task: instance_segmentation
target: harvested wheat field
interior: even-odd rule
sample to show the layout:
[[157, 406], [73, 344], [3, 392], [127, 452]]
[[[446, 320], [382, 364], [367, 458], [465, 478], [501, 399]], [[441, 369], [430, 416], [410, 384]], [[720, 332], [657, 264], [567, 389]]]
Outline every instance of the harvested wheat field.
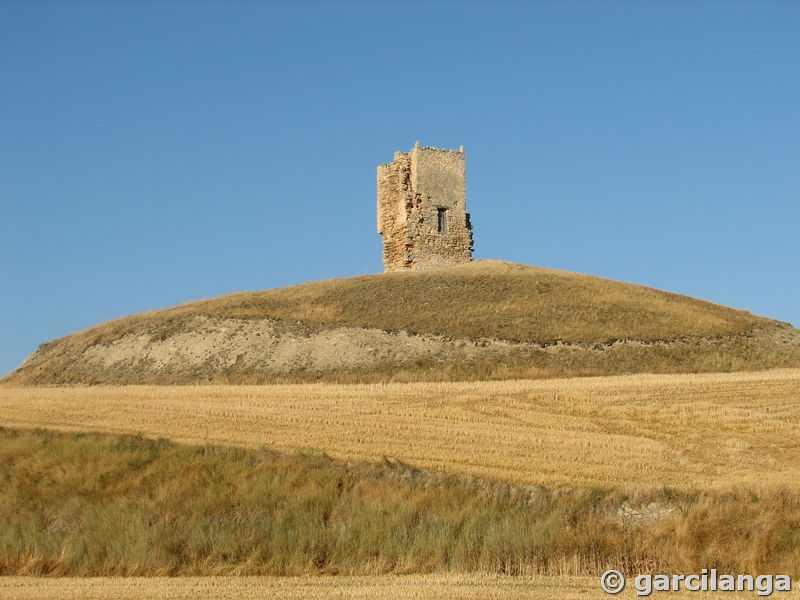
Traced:
[[[509, 577], [485, 575], [429, 575], [420, 576], [344, 577], [301, 577], [293, 578], [256, 577], [98, 578], [39, 578], [17, 577], [0, 578], [0, 597], [18, 600], [44, 600], [58, 597], [63, 600], [88, 600], [114, 598], [121, 600], [227, 600], [231, 598], [278, 598], [288, 600], [340, 599], [425, 600], [501, 600], [560, 600], [609, 597], [600, 590], [598, 577]], [[715, 597], [712, 593], [682, 592], [668, 594], [670, 598], [703, 599]], [[755, 592], [743, 593], [726, 592], [724, 598], [734, 600], [755, 597]], [[637, 598], [635, 588], [629, 584], [616, 598]]]
[[800, 487], [800, 369], [729, 374], [645, 375], [524, 381], [351, 385], [313, 384], [266, 386], [154, 386], [30, 388], [0, 387], [0, 424], [12, 427], [131, 433], [189, 443], [269, 447], [280, 450], [313, 449], [343, 460], [379, 460], [385, 455], [419, 467], [530, 485], [565, 486], [672, 486], [707, 489], [723, 485]]

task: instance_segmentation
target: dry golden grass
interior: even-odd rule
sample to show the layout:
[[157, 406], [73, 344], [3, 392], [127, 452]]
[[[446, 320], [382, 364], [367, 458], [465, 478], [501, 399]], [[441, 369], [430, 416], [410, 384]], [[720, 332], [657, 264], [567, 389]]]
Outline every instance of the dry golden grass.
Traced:
[[[462, 575], [339, 577], [177, 577], [173, 578], [147, 577], [48, 578], [0, 577], [0, 597], [21, 600], [116, 598], [122, 600], [157, 599], [170, 600], [227, 600], [231, 598], [277, 598], [292, 600], [327, 598], [331, 599], [432, 600], [492, 600], [570, 600], [576, 598], [613, 598], [630, 599], [638, 597], [631, 582], [618, 596], [609, 596], [602, 592], [597, 577], [538, 576], [534, 577], [514, 577], [490, 575]], [[670, 593], [669, 597], [701, 600], [722, 596], [711, 593], [681, 591], [677, 593]], [[732, 600], [753, 599], [756, 592], [743, 593], [725, 592], [724, 598]]]
[[695, 573], [706, 567], [733, 574], [800, 573], [800, 491], [785, 488], [767, 489], [759, 487], [680, 492], [666, 486], [647, 490], [588, 488], [554, 490], [542, 487], [527, 488], [418, 470], [395, 461], [343, 463], [319, 453], [282, 454], [271, 450], [182, 445], [138, 436], [0, 429], [0, 575], [112, 576], [341, 575], [464, 573], [531, 575], [598, 575], [612, 566], [632, 575], [643, 573]]
[[133, 433], [185, 442], [295, 449], [312, 448], [346, 460], [375, 460], [387, 455], [421, 467], [528, 484], [583, 486], [604, 485], [631, 487], [673, 486], [704, 489], [732, 486], [800, 488], [800, 369], [730, 374], [674, 375], [646, 375], [530, 381], [356, 385], [305, 384], [301, 385], [159, 387], [155, 386], [32, 388], [0, 387], [0, 424], [8, 426]]

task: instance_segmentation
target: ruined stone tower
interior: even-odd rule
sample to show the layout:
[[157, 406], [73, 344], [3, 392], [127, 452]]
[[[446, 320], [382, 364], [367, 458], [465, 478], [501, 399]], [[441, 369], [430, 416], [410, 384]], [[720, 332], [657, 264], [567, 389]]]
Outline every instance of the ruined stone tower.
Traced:
[[472, 261], [473, 239], [469, 215], [466, 211], [465, 176], [465, 157], [463, 146], [457, 151], [420, 146], [418, 141], [410, 153], [396, 152], [393, 163], [380, 165], [377, 170], [377, 209], [378, 231], [383, 240], [383, 261], [385, 271], [416, 270]]

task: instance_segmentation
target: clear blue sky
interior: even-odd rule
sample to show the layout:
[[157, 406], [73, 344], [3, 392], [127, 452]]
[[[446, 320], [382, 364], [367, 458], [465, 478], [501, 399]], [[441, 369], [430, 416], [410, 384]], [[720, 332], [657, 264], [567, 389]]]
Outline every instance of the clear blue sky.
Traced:
[[382, 271], [380, 238], [376, 233], [376, 166], [415, 144], [467, 149], [467, 203], [475, 226], [475, 255], [598, 275], [699, 297], [800, 325], [800, 207], [800, 2], [542, 2], [538, 3], [386, 2], [275, 3], [235, 2], [16, 2], [0, 1], [0, 374], [12, 370], [41, 343], [116, 317], [216, 295]]

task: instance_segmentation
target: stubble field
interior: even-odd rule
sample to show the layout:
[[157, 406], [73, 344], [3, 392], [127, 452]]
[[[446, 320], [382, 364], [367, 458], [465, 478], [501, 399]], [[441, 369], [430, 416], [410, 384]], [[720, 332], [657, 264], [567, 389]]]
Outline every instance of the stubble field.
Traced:
[[[154, 600], [227, 600], [231, 598], [251, 599], [314, 600], [318, 599], [389, 600], [569, 600], [577, 598], [609, 598], [600, 590], [598, 577], [519, 577], [461, 574], [453, 575], [355, 577], [233, 577], [119, 578], [103, 577], [86, 579], [82, 578], [37, 579], [16, 577], [0, 578], [0, 597], [18, 600], [48, 600], [55, 597], [65, 600], [89, 600], [113, 598], [120, 600], [140, 600], [146, 598]], [[670, 598], [703, 600], [715, 597], [713, 593], [683, 591], [669, 594]], [[726, 600], [739, 600], [756, 597], [755, 592], [739, 593], [725, 592]], [[629, 585], [615, 598], [629, 599], [638, 597], [633, 586]]]
[[312, 449], [342, 460], [379, 460], [386, 455], [418, 467], [527, 485], [564, 486], [670, 486], [707, 489], [723, 486], [798, 487], [800, 479], [800, 369], [729, 374], [645, 375], [524, 381], [358, 385], [199, 386], [120, 386], [33, 388], [0, 387], [0, 426], [138, 434], [185, 443], [274, 448], [280, 450]]

